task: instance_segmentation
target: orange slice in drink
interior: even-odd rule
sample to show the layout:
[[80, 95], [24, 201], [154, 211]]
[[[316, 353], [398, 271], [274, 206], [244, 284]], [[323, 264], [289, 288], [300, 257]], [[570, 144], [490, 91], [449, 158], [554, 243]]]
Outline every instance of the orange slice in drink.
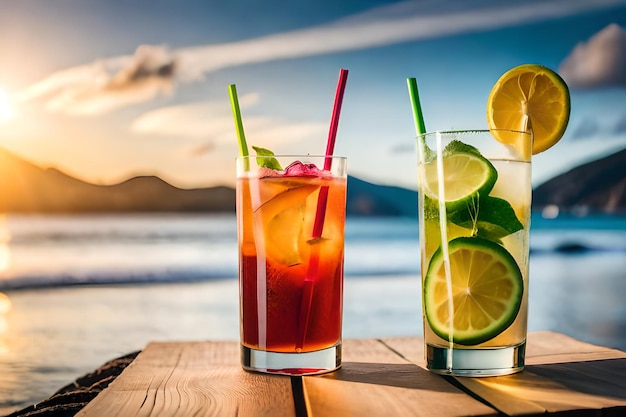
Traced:
[[318, 189], [319, 185], [301, 185], [287, 190], [275, 196], [263, 204], [256, 210], [256, 214], [260, 215], [265, 236], [265, 249], [268, 258], [283, 265], [290, 266], [296, 265], [302, 262], [300, 243], [304, 223], [306, 208], [306, 199], [313, 192]]

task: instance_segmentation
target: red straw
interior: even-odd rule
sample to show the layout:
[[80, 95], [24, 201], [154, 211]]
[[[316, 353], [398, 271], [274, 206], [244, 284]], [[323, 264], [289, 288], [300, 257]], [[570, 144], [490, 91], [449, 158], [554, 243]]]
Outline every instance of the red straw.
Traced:
[[[309, 265], [309, 268], [305, 277], [301, 301], [300, 312], [298, 323], [299, 327], [298, 338], [296, 348], [301, 349], [304, 344], [310, 318], [310, 313], [315, 279], [318, 273], [319, 263], [319, 245], [313, 243]], [[332, 164], [332, 160], [338, 127], [340, 113], [346, 84], [347, 80], [348, 70], [341, 69], [337, 86], [331, 120], [325, 156], [324, 169], [330, 171]], [[329, 188], [328, 186], [322, 186], [318, 198], [315, 220], [312, 235], [313, 239], [321, 238], [324, 224]]]
[[338, 128], [339, 120], [348, 73], [347, 69], [341, 69], [340, 72], [331, 119], [326, 151], [325, 155], [327, 156], [325, 162], [324, 169], [329, 170], [333, 159], [327, 157], [333, 155], [337, 132]]
[[[341, 69], [337, 86], [328, 137], [324, 165], [324, 170], [330, 170], [332, 163], [332, 156], [334, 151], [341, 109], [348, 73], [347, 69]], [[328, 187], [323, 187], [320, 191], [312, 236], [314, 239], [321, 237], [322, 233], [325, 216], [328, 193]]]

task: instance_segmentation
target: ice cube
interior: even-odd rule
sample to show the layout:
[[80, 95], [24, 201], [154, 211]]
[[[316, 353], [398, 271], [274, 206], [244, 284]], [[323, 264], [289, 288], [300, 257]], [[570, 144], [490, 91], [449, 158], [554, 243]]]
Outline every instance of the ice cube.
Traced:
[[300, 161], [295, 161], [288, 166], [285, 170], [285, 176], [318, 176], [319, 169], [313, 164], [305, 164]]
[[259, 168], [258, 177], [262, 179], [270, 177], [332, 177], [331, 171], [321, 170], [313, 163], [304, 163], [300, 161], [295, 161], [282, 171], [279, 171], [264, 167]]
[[300, 177], [328, 177], [333, 175], [329, 171], [321, 170], [313, 163], [303, 163], [300, 161], [295, 161], [288, 166], [285, 170], [285, 176]]

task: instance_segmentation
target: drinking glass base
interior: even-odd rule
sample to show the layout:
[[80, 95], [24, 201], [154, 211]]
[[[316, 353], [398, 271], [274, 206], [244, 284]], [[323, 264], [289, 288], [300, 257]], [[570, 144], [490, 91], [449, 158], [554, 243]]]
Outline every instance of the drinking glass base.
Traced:
[[430, 371], [434, 373], [445, 375], [476, 377], [498, 376], [511, 374], [519, 372], [524, 369], [525, 348], [526, 342], [516, 346], [500, 348], [461, 349], [453, 348], [451, 354], [451, 368], [449, 362], [450, 349], [445, 347], [426, 345], [426, 354], [427, 366]]
[[341, 364], [341, 342], [333, 347], [317, 351], [298, 353], [280, 353], [253, 349], [241, 344], [241, 360], [242, 366], [245, 370], [249, 371], [273, 374], [296, 375], [313, 375], [331, 372], [340, 368]]

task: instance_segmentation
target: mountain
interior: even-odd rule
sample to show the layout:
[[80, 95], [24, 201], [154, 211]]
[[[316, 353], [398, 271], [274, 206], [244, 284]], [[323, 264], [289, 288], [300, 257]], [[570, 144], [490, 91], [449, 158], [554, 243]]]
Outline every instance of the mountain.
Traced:
[[[177, 188], [155, 176], [142, 176], [133, 178], [119, 184], [104, 186], [87, 183], [67, 175], [55, 169], [43, 169], [14, 155], [7, 151], [0, 149], [0, 213], [69, 213], [92, 212], [234, 212], [236, 202], [234, 189], [227, 187], [184, 189]], [[416, 216], [416, 192], [396, 187], [377, 186], [355, 178], [349, 177], [348, 182], [348, 215], [383, 215], [388, 216], [409, 215]]]
[[[223, 186], [206, 188], [186, 189], [177, 188], [155, 176], [139, 176], [115, 185], [96, 185], [81, 181], [55, 169], [43, 169], [0, 148], [0, 212], [29, 213], [129, 212], [233, 212], [235, 208], [235, 189]], [[613, 214], [626, 214], [626, 149], [604, 158], [575, 168], [537, 187], [533, 192], [533, 210], [540, 210], [555, 206], [561, 211], [569, 211], [579, 214], [594, 212]], [[415, 191], [399, 187], [376, 185], [354, 177], [348, 177], [347, 215], [417, 217], [417, 195]]]
[[354, 177], [348, 177], [347, 190], [347, 205], [346, 210], [348, 215], [370, 215], [401, 216], [417, 218], [417, 192], [400, 187], [375, 185]]
[[40, 213], [113, 212], [173, 211], [233, 211], [235, 207], [235, 191], [227, 187], [204, 188], [187, 190], [176, 188], [156, 177], [148, 176], [137, 177], [116, 185], [104, 186], [90, 184], [71, 177], [55, 169], [43, 169], [19, 158], [4, 150], [0, 150], [0, 212]]
[[542, 210], [550, 206], [555, 207], [562, 211], [567, 211], [583, 215], [589, 213], [626, 214], [626, 149], [625, 149], [601, 159], [581, 165], [546, 182], [535, 188], [533, 192], [533, 209]]

